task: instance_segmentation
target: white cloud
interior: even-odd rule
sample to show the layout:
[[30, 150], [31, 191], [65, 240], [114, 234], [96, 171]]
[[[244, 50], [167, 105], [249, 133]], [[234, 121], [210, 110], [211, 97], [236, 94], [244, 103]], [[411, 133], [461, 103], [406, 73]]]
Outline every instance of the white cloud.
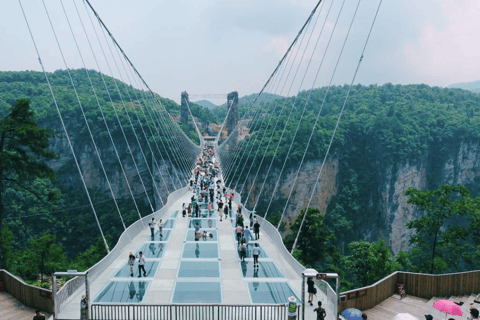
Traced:
[[476, 0], [457, 1], [453, 0], [443, 0], [441, 5], [442, 18], [440, 23], [429, 22], [423, 29], [418, 42], [407, 43], [404, 47], [404, 55], [409, 65], [426, 78], [426, 82], [435, 82], [440, 85], [447, 85], [456, 82], [478, 80], [480, 76], [480, 61], [478, 57], [480, 50], [480, 42], [478, 38], [480, 26], [480, 2]]

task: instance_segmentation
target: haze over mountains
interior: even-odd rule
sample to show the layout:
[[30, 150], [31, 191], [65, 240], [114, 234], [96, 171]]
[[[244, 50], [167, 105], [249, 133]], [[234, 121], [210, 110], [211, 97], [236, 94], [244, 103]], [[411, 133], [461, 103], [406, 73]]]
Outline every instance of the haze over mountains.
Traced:
[[449, 88], [457, 88], [470, 91], [476, 93], [480, 93], [480, 80], [478, 80], [476, 81], [468, 82], [464, 82], [452, 84], [447, 87]]

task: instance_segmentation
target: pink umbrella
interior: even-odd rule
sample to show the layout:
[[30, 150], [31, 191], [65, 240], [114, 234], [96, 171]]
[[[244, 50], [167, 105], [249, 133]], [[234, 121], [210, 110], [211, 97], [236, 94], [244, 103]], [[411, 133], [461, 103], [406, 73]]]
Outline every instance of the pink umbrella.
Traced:
[[435, 301], [433, 307], [436, 309], [447, 314], [462, 316], [463, 312], [460, 306], [453, 302], [453, 301], [442, 299]]
[[233, 196], [232, 194], [228, 194], [227, 192], [226, 196], [230, 197], [234, 197]]

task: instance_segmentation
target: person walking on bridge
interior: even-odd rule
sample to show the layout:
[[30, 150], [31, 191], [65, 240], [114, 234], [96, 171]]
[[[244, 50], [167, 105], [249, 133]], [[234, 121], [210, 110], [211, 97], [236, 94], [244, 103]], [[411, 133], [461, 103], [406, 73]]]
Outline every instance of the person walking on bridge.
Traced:
[[150, 222], [149, 221], [149, 226], [151, 231], [151, 235], [152, 239], [154, 237], [155, 221], [153, 217], [152, 218]]
[[258, 240], [259, 240], [260, 225], [258, 221], [259, 220], [255, 220], [254, 227], [255, 239]]
[[143, 255], [142, 251], [140, 251], [138, 257], [137, 255], [138, 261], [138, 267], [139, 273], [138, 277], [140, 278], [141, 276], [142, 270], [143, 272], [143, 276], [146, 277], [145, 265], [146, 263], [145, 257]]

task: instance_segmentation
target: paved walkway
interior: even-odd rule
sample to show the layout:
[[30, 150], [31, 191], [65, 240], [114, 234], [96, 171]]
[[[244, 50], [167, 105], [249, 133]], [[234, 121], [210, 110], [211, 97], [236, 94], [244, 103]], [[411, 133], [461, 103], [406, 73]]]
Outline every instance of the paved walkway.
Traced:
[[[173, 220], [175, 224], [164, 226], [164, 233], [171, 231], [168, 241], [160, 241], [157, 234], [153, 243], [150, 237], [150, 231], [148, 227], [137, 235], [122, 251], [110, 266], [90, 284], [91, 302], [102, 301], [99, 297], [106, 297], [113, 302], [121, 294], [122, 303], [137, 303], [157, 305], [167, 305], [174, 302], [176, 286], [182, 282], [219, 282], [221, 290], [221, 301], [216, 303], [231, 305], [245, 305], [262, 302], [252, 300], [262, 298], [282, 300], [291, 293], [282, 293], [287, 284], [295, 293], [298, 297], [301, 290], [301, 276], [293, 270], [277, 249], [267, 234], [260, 232], [260, 244], [262, 251], [267, 253], [268, 257], [258, 259], [261, 265], [259, 273], [264, 272], [269, 274], [270, 278], [263, 278], [257, 274], [253, 273], [253, 260], [251, 256], [246, 259], [246, 263], [241, 263], [237, 253], [237, 244], [234, 234], [234, 222], [230, 219], [220, 221], [217, 214], [212, 215], [211, 219], [218, 236], [218, 240], [201, 241], [196, 242], [186, 236], [189, 231], [190, 218], [181, 216], [182, 203], [188, 204], [193, 193], [189, 190], [173, 204], [163, 217], [156, 217], [156, 221], [161, 218], [166, 222], [168, 218], [178, 212]], [[220, 261], [220, 278], [215, 278], [177, 278], [181, 263], [193, 260], [197, 262]], [[137, 267], [135, 266], [136, 273], [134, 278], [129, 277], [126, 265], [129, 252], [136, 253], [142, 249], [147, 252], [147, 277], [137, 278]], [[79, 301], [82, 293], [80, 289], [72, 298], [70, 302], [60, 315], [60, 319], [79, 319]], [[217, 244], [219, 256], [214, 258], [202, 258], [204, 245], [209, 243]], [[195, 251], [196, 257], [187, 257], [183, 255], [187, 245], [195, 245], [202, 250]], [[314, 307], [306, 306], [306, 319], [315, 319]], [[105, 294], [108, 288], [113, 290], [114, 285], [119, 294]], [[327, 319], [333, 319], [333, 310], [327, 310]], [[159, 255], [156, 249], [157, 245], [162, 247], [163, 255]], [[158, 261], [157, 267], [150, 270], [149, 264]], [[318, 298], [324, 302], [325, 298], [319, 289]], [[266, 295], [261, 291], [264, 286], [270, 288]], [[253, 299], [249, 292], [249, 288], [256, 292]], [[237, 204], [233, 202], [232, 211], [236, 212]], [[248, 225], [248, 217], [244, 217], [245, 225]], [[148, 284], [143, 286], [139, 285], [142, 281]], [[158, 255], [155, 259], [148, 255]], [[123, 269], [123, 274], [119, 276]]]
[[[27, 307], [13, 297], [9, 294], [5, 292], [0, 292], [0, 319], [5, 320], [31, 320], [35, 314], [35, 309]], [[44, 313], [47, 319], [50, 315], [47, 313], [41, 312]]]

